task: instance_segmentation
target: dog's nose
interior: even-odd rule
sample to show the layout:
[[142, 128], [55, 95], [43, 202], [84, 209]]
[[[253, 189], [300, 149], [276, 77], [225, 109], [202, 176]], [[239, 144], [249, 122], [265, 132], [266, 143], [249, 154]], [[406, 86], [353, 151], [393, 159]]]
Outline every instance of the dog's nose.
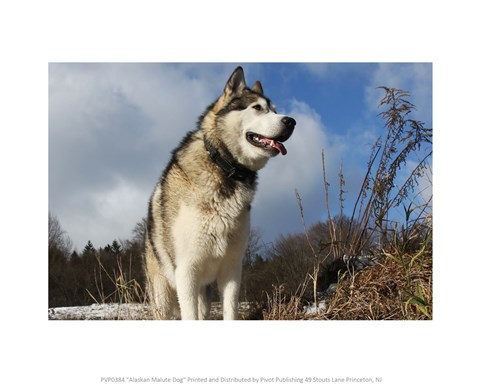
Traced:
[[281, 119], [283, 120], [281, 120], [284, 125], [292, 131], [296, 124], [296, 122], [293, 118], [286, 116]]
[[283, 142], [289, 139], [289, 138], [293, 132], [294, 128], [295, 128], [296, 122], [293, 118], [286, 116], [284, 116], [281, 120], [283, 127], [281, 130], [282, 134], [280, 137], [277, 137], [278, 141]]

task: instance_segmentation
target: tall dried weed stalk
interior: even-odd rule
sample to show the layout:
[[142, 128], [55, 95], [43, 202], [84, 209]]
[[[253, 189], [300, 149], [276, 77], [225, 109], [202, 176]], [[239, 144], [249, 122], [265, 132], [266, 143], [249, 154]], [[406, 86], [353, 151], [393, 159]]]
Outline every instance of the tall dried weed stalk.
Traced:
[[400, 206], [412, 195], [419, 180], [424, 174], [432, 154], [431, 149], [420, 159], [413, 170], [399, 187], [397, 175], [406, 163], [408, 156], [414, 152], [418, 153], [423, 145], [432, 143], [432, 129], [424, 127], [423, 123], [410, 117], [411, 112], [415, 110], [415, 106], [407, 99], [411, 96], [408, 92], [394, 88], [380, 87], [386, 92], [380, 103], [380, 108], [387, 108], [378, 115], [385, 121], [385, 136], [377, 139], [373, 147], [362, 186], [356, 200], [350, 221], [350, 225], [345, 245], [346, 255], [358, 255], [375, 235], [378, 235], [380, 249], [384, 246], [388, 236], [389, 227], [388, 214], [392, 208]]

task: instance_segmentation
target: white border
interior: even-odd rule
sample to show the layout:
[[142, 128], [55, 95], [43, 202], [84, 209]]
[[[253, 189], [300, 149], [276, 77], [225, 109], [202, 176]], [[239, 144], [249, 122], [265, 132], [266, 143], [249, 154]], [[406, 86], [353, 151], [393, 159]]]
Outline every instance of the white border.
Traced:
[[[469, 129], [475, 130], [476, 95], [470, 93], [478, 88], [474, 36], [478, 36], [474, 10], [464, 6], [454, 9], [411, 0], [389, 6], [380, 1], [346, 1], [314, 7], [307, 1], [267, 3], [248, 0], [231, 4], [219, 1], [188, 2], [122, 1], [47, 1], [24, 1], [2, 6], [0, 29], [3, 55], [1, 72], [3, 129], [1, 163], [4, 182], [2, 189], [2, 233], [6, 243], [4, 277], [3, 340], [7, 339], [1, 376], [7, 381], [98, 384], [102, 376], [320, 376], [382, 376], [385, 383], [467, 382], [473, 375], [473, 353], [466, 347], [478, 344], [478, 333], [474, 327], [476, 303], [468, 300], [478, 267], [472, 226], [461, 216], [476, 217], [473, 177], [469, 170], [475, 150]], [[195, 61], [292, 61], [341, 62], [345, 61], [434, 62], [434, 173], [435, 215], [434, 320], [430, 322], [237, 322], [233, 323], [85, 322], [52, 322], [47, 320], [47, 261], [46, 247], [48, 179], [48, 61], [123, 61], [146, 62]], [[461, 25], [450, 27], [456, 16]]]

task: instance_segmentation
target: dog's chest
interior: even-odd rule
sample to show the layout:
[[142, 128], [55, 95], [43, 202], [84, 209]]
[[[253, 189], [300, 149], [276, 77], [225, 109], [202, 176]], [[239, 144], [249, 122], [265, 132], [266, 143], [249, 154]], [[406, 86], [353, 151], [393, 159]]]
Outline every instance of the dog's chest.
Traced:
[[243, 243], [248, 238], [250, 215], [250, 207], [253, 197], [253, 191], [243, 191], [239, 190], [227, 197], [220, 192], [211, 195], [211, 199], [204, 201], [198, 213], [198, 228], [201, 233], [199, 237], [205, 241], [203, 245], [205, 248], [210, 250], [210, 254], [215, 257], [221, 257], [225, 255], [229, 247], [237, 243]]
[[243, 225], [245, 220], [249, 220], [249, 214], [251, 203], [253, 199], [253, 191], [245, 190], [239, 190], [226, 197], [220, 190], [213, 193], [211, 199], [205, 202], [203, 206], [204, 215], [210, 223], [210, 230], [214, 233], [227, 235], [231, 232], [237, 230], [238, 225]]

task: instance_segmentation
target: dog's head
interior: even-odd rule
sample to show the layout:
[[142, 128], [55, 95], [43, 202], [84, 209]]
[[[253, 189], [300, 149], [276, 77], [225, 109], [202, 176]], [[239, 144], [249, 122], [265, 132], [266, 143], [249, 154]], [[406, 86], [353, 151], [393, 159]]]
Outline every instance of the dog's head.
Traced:
[[211, 109], [215, 116], [215, 126], [220, 140], [228, 148], [235, 160], [253, 170], [257, 170], [263, 167], [268, 159], [279, 154], [285, 155], [287, 151], [283, 143], [288, 140], [293, 132], [296, 123], [294, 119], [288, 116], [277, 114], [274, 106], [269, 99], [265, 97], [261, 83], [257, 80], [250, 90], [247, 86], [245, 80], [243, 69], [239, 66], [232, 74], [227, 82], [223, 93], [213, 105]]

